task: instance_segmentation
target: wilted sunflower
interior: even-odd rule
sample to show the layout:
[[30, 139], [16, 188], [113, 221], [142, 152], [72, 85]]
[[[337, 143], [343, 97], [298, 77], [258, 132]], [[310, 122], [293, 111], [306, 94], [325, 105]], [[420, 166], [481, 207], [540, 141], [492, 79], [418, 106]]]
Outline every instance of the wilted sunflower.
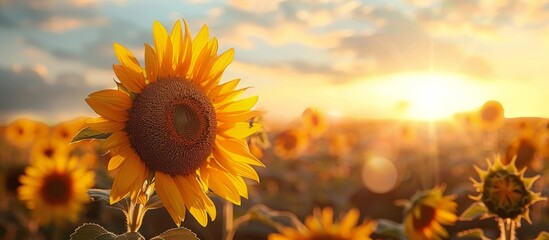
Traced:
[[475, 166], [475, 170], [479, 173], [480, 178], [479, 182], [471, 177], [474, 186], [479, 195], [470, 197], [477, 201], [471, 207], [478, 207], [482, 208], [484, 213], [482, 218], [493, 217], [498, 217], [502, 219], [512, 219], [519, 227], [521, 218], [526, 219], [530, 224], [529, 211], [529, 207], [533, 204], [546, 198], [540, 197], [540, 193], [535, 193], [530, 189], [535, 181], [540, 175], [530, 178], [523, 177], [527, 168], [523, 168], [520, 172], [516, 168], [514, 159], [507, 166], [501, 162], [501, 158], [495, 154], [493, 162], [487, 159], [488, 165], [488, 170], [482, 170]]
[[487, 101], [481, 108], [478, 113], [478, 121], [480, 125], [483, 129], [491, 130], [496, 129], [502, 126], [504, 122], [504, 110], [502, 105], [499, 102], [491, 100], [493, 101]]
[[221, 77], [225, 69], [233, 60], [234, 52], [232, 48], [218, 56], [218, 39], [210, 38], [206, 25], [192, 41], [187, 23], [183, 29], [177, 20], [170, 35], [159, 22], [155, 22], [153, 28], [154, 48], [145, 43], [145, 65], [144, 69], [130, 51], [115, 42], [114, 49], [120, 64], [112, 66], [120, 82], [117, 90], [104, 90], [93, 93], [86, 100], [92, 109], [101, 116], [87, 121], [88, 127], [104, 133], [113, 133], [104, 141], [104, 147], [113, 154], [107, 169], [115, 176], [111, 192], [111, 204], [129, 195], [133, 200], [147, 178], [153, 175], [158, 195], [175, 223], [179, 226], [184, 219], [187, 209], [201, 225], [207, 226], [208, 214], [212, 220], [217, 216], [215, 206], [206, 193], [209, 189], [232, 203], [240, 204], [241, 196], [247, 198], [247, 188], [243, 177], [259, 181], [257, 173], [250, 165], [265, 166], [249, 152], [246, 139], [262, 126], [256, 123], [252, 128], [247, 120], [257, 115], [258, 111], [251, 111], [257, 100], [257, 96], [236, 100], [247, 88], [236, 89], [239, 79], [220, 84]]
[[304, 126], [304, 127], [309, 135], [314, 138], [317, 138], [321, 136], [327, 131], [328, 127], [327, 120], [324, 114], [319, 109], [315, 108], [307, 108], [302, 114], [302, 119]]
[[25, 118], [21, 118], [14, 121], [7, 126], [5, 130], [5, 135], [6, 139], [15, 145], [19, 147], [25, 147], [34, 142], [35, 139], [42, 138], [48, 135], [49, 131], [49, 127], [43, 123]]
[[66, 221], [75, 222], [81, 209], [83, 204], [89, 201], [87, 190], [94, 185], [94, 172], [86, 170], [86, 167], [79, 163], [78, 159], [74, 158], [69, 159], [66, 156], [53, 159], [37, 159], [25, 170], [25, 174], [19, 178], [22, 185], [18, 188], [18, 193], [19, 199], [26, 202], [27, 207], [32, 210], [34, 218], [41, 224], [45, 224], [51, 222], [62, 223]]
[[308, 136], [306, 132], [299, 128], [291, 128], [293, 129], [288, 129], [279, 134], [274, 141], [274, 153], [278, 156], [284, 159], [294, 159], [299, 157], [306, 151], [310, 141]]
[[506, 158], [504, 159], [507, 164], [511, 162], [514, 159], [517, 169], [521, 169], [527, 167], [536, 170], [540, 170], [542, 166], [540, 161], [540, 140], [533, 135], [525, 135], [527, 134], [517, 137], [511, 142], [507, 148]]
[[357, 226], [360, 213], [357, 209], [352, 209], [338, 222], [333, 223], [333, 209], [329, 208], [325, 208], [321, 210], [319, 209], [315, 209], [312, 216], [308, 216], [305, 221], [305, 227], [296, 229], [288, 227], [284, 228], [281, 233], [270, 234], [268, 238], [270, 240], [352, 240], [369, 240], [371, 235], [375, 229], [376, 223], [372, 221], [365, 221]]
[[443, 193], [446, 187], [440, 186], [432, 189], [416, 193], [409, 201], [400, 202], [400, 205], [404, 205], [404, 230], [409, 239], [439, 239], [448, 238], [448, 233], [442, 225], [453, 225], [457, 219], [456, 213], [457, 203], [454, 202], [455, 196], [444, 196]]
[[33, 146], [31, 150], [31, 161], [38, 159], [44, 159], [44, 158], [49, 160], [54, 159], [60, 157], [68, 157], [69, 155], [68, 147], [67, 143], [63, 143], [55, 141], [50, 138], [43, 138], [36, 141]]

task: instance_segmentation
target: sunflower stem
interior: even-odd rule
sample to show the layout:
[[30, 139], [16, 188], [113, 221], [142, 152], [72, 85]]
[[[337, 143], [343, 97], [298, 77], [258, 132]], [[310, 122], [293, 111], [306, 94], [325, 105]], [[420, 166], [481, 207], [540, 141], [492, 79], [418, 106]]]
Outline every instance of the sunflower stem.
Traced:
[[132, 201], [128, 214], [127, 213], [128, 232], [137, 232], [141, 226], [143, 217], [144, 217], [144, 206], [137, 201]]
[[228, 233], [230, 233], [234, 227], [233, 218], [233, 205], [229, 201], [225, 201], [223, 209], [224, 217], [224, 224], [223, 235], [223, 239], [227, 239], [228, 235]]
[[512, 219], [508, 218], [504, 219], [500, 218], [498, 218], [498, 223], [500, 230], [500, 240], [515, 240], [515, 223]]

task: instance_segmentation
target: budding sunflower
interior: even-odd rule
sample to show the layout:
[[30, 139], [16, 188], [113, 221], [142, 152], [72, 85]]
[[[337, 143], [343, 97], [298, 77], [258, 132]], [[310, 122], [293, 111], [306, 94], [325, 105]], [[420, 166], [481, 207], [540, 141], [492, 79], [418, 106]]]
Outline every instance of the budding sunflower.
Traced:
[[529, 207], [538, 201], [547, 200], [543, 197], [540, 197], [540, 193], [536, 193], [531, 190], [532, 185], [539, 177], [539, 175], [529, 178], [523, 176], [527, 168], [523, 168], [520, 172], [516, 169], [514, 158], [509, 164], [503, 164], [499, 155], [494, 155], [493, 162], [487, 159], [488, 165], [488, 170], [482, 170], [475, 166], [475, 170], [479, 173], [480, 181], [471, 178], [474, 187], [479, 194], [478, 196], [472, 196], [471, 198], [476, 201], [462, 216], [472, 208], [481, 209], [484, 213], [481, 218], [496, 217], [503, 219], [512, 219], [519, 227], [521, 218], [526, 219], [530, 224], [529, 211]]

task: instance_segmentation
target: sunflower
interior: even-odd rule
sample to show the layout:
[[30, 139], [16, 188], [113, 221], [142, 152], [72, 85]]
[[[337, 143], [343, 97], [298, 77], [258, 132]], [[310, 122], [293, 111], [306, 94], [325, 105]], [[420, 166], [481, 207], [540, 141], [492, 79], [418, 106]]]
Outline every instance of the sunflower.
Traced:
[[352, 209], [337, 223], [333, 223], [333, 209], [329, 208], [324, 208], [323, 210], [315, 209], [312, 216], [308, 216], [305, 222], [305, 228], [297, 229], [287, 227], [283, 228], [281, 233], [270, 234], [268, 237], [269, 240], [314, 240], [318, 239], [329, 240], [369, 240], [371, 235], [375, 229], [376, 223], [372, 221], [366, 221], [356, 226], [360, 214], [357, 209]]
[[43, 138], [36, 141], [33, 146], [31, 150], [31, 161], [34, 161], [36, 159], [54, 159], [60, 157], [68, 157], [69, 153], [67, 144], [55, 141], [49, 138]]
[[504, 122], [505, 117], [504, 116], [504, 111], [503, 106], [499, 102], [491, 100], [486, 102], [481, 108], [478, 112], [478, 121], [480, 125], [483, 129], [491, 130], [496, 129], [502, 126]]
[[444, 196], [443, 193], [446, 187], [440, 186], [432, 189], [416, 193], [410, 200], [399, 203], [404, 206], [404, 230], [409, 239], [439, 239], [448, 238], [448, 233], [442, 225], [452, 225], [456, 222], [457, 218], [455, 214], [457, 206], [458, 205], [454, 202], [455, 196]]
[[119, 81], [117, 90], [103, 90], [90, 94], [86, 101], [100, 117], [88, 120], [87, 125], [90, 129], [111, 135], [104, 141], [104, 148], [110, 150], [112, 157], [107, 168], [114, 177], [110, 198], [112, 204], [128, 196], [133, 200], [149, 176], [154, 177], [157, 193], [174, 222], [179, 226], [188, 210], [202, 226], [207, 226], [208, 214], [213, 221], [216, 216], [216, 208], [205, 192], [209, 190], [235, 204], [241, 204], [241, 196], [247, 198], [248, 192], [243, 177], [259, 181], [258, 175], [251, 165], [265, 166], [250, 153], [245, 139], [262, 127], [258, 124], [250, 125], [248, 120], [260, 113], [249, 110], [256, 104], [257, 96], [236, 100], [247, 88], [235, 89], [240, 80], [236, 79], [220, 84], [221, 77], [225, 69], [233, 60], [234, 52], [232, 48], [219, 55], [217, 38], [210, 39], [207, 25], [203, 27], [192, 41], [186, 21], [183, 30], [180, 21], [176, 22], [170, 35], [157, 20], [153, 27], [154, 48], [145, 43], [145, 64], [143, 68], [131, 52], [121, 45], [114, 43], [114, 50], [120, 63], [112, 66]]
[[540, 140], [533, 135], [529, 134], [523, 134], [525, 135], [518, 136], [511, 142], [507, 148], [506, 158], [504, 159], [504, 163], [509, 164], [514, 158], [516, 167], [520, 169], [527, 167], [537, 170], [540, 170], [541, 166], [540, 159]]
[[514, 158], [509, 164], [503, 164], [501, 158], [495, 154], [493, 162], [488, 159], [488, 170], [482, 170], [475, 166], [475, 170], [479, 173], [480, 181], [471, 178], [474, 187], [479, 194], [478, 196], [472, 196], [471, 198], [477, 201], [471, 207], [481, 208], [484, 213], [482, 218], [495, 217], [513, 220], [519, 227], [521, 218], [526, 219], [530, 224], [529, 211], [529, 207], [536, 202], [547, 199], [540, 197], [540, 193], [536, 193], [531, 190], [532, 185], [539, 177], [539, 175], [529, 178], [524, 177], [525, 167], [519, 172], [516, 167]]
[[294, 159], [299, 157], [306, 151], [309, 144], [309, 138], [306, 132], [299, 128], [291, 128], [293, 129], [288, 129], [279, 134], [274, 141], [274, 153], [278, 156], [284, 159]]
[[25, 147], [33, 143], [35, 139], [44, 137], [48, 135], [49, 131], [49, 127], [43, 123], [25, 118], [21, 118], [14, 121], [7, 126], [5, 130], [5, 135], [6, 139], [15, 145], [19, 147]]
[[65, 156], [63, 157], [58, 157], [52, 160], [48, 159], [36, 159], [30, 166], [25, 169], [25, 174], [19, 178], [22, 185], [18, 188], [18, 193], [19, 199], [25, 202], [28, 208], [32, 210], [34, 218], [41, 224], [45, 224], [50, 222], [61, 223], [68, 221], [73, 222], [77, 221], [79, 213], [83, 204], [89, 201], [87, 190], [94, 185], [94, 173], [88, 170], [79, 163], [78, 159], [74, 158], [69, 159]]
[[84, 127], [86, 122], [89, 118], [85, 117], [80, 117], [74, 119], [58, 123], [52, 128], [51, 137], [53, 140], [59, 142], [68, 144], [78, 132], [78, 131]]
[[356, 143], [357, 140], [355, 135], [350, 134], [352, 133], [336, 132], [338, 133], [331, 134], [328, 138], [328, 153], [332, 156], [334, 157], [347, 156], [351, 153], [352, 149]]
[[328, 127], [327, 120], [325, 116], [319, 109], [315, 108], [308, 108], [306, 109], [305, 109], [301, 116], [303, 121], [304, 127], [309, 135], [314, 138], [317, 138], [321, 136], [327, 131]]

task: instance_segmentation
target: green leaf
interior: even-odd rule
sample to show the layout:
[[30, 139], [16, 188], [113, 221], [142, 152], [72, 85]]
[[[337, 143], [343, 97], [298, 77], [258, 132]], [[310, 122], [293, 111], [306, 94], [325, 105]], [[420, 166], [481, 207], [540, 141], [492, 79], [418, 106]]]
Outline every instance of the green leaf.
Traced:
[[110, 202], [110, 189], [90, 189], [88, 190], [88, 194], [92, 199], [94, 201], [101, 201], [110, 207], [120, 209], [125, 212], [127, 213], [129, 210], [129, 205], [130, 205], [127, 198], [121, 200], [111, 205]]
[[154, 194], [154, 195], [150, 197], [145, 206], [145, 209], [148, 210], [156, 209], [164, 207], [163, 206], [163, 205], [159, 198], [157, 194]]
[[176, 228], [170, 229], [155, 237], [149, 240], [199, 240], [199, 238], [197, 238], [195, 233], [188, 229], [183, 227], [179, 227], [181, 228]]
[[127, 232], [127, 233], [120, 235], [115, 238], [115, 240], [145, 240], [145, 239], [140, 233], [136, 232]]
[[103, 140], [109, 137], [112, 133], [105, 133], [101, 132], [91, 129], [88, 127], [86, 127], [78, 132], [71, 141], [71, 143], [89, 139], [94, 139]]
[[540, 232], [539, 235], [533, 240], [549, 240], [549, 233], [544, 231]]
[[379, 219], [376, 226], [375, 233], [384, 236], [389, 237], [395, 239], [405, 239], [403, 229], [401, 225], [395, 222], [385, 219]]
[[483, 230], [479, 228], [474, 228], [476, 229], [471, 229], [460, 232], [457, 234], [458, 238], [470, 238], [484, 240], [490, 240], [490, 238], [486, 237], [484, 234]]
[[70, 240], [114, 240], [116, 237], [116, 235], [106, 230], [102, 227], [99, 225], [92, 223], [86, 223], [76, 229], [75, 230], [70, 236]]
[[481, 203], [479, 202], [475, 202], [461, 214], [460, 219], [460, 220], [469, 221], [477, 218], [483, 215], [488, 213], [488, 211], [485, 206]]

